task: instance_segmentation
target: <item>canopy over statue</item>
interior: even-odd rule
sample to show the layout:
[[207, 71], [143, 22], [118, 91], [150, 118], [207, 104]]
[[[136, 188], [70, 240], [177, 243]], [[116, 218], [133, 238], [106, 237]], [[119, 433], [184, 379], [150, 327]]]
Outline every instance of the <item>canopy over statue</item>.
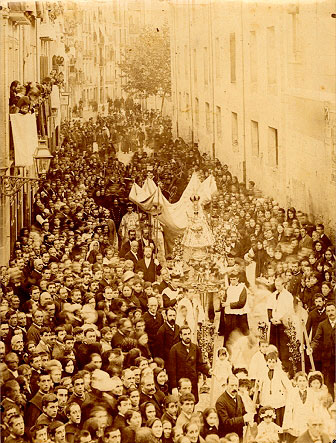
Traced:
[[179, 201], [172, 204], [163, 195], [160, 187], [156, 185], [152, 179], [147, 178], [142, 187], [134, 183], [129, 194], [129, 199], [144, 211], [156, 215], [163, 226], [166, 241], [169, 249], [171, 249], [174, 241], [177, 236], [183, 234], [190, 221], [188, 214], [193, 211], [193, 204], [190, 199], [195, 196], [199, 196], [199, 202], [200, 206], [207, 204], [211, 201], [211, 196], [217, 192], [217, 188], [215, 178], [211, 175], [205, 180], [202, 183], [195, 172], [194, 172], [190, 180]]

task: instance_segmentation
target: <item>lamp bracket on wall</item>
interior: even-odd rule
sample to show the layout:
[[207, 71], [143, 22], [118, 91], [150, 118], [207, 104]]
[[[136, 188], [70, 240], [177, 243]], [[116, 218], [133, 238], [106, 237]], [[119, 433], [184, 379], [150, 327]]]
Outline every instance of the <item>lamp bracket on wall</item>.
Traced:
[[24, 177], [14, 176], [5, 176], [0, 176], [0, 196], [10, 197], [12, 201], [12, 199], [21, 189], [25, 184], [29, 183], [33, 185], [39, 184], [42, 180], [39, 178]]

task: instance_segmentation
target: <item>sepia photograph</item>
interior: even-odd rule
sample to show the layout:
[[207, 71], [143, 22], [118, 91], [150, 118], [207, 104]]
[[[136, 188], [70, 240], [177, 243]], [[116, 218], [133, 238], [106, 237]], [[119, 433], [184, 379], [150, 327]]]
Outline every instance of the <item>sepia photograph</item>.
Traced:
[[0, 443], [336, 443], [335, 361], [336, 293], [336, 0], [52, 0], [0, 1]]

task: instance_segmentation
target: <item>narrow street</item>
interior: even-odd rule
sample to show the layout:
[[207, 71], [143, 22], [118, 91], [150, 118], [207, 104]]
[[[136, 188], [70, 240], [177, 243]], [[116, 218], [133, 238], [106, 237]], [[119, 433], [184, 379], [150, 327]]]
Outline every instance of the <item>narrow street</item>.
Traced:
[[336, 48], [335, 5], [332, 0], [283, 2], [232, 0], [71, 0], [0, 2], [0, 419], [1, 443], [336, 443], [335, 360], [336, 296], [336, 119]]

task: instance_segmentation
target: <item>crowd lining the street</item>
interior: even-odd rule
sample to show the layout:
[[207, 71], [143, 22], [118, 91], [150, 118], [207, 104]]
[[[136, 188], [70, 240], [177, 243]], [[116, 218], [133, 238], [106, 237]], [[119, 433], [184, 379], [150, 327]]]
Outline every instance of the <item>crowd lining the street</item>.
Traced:
[[[85, 443], [89, 442], [158, 443], [238, 442], [273, 443], [280, 441], [304, 443], [313, 441], [326, 443], [336, 438], [335, 371], [335, 259], [334, 248], [321, 223], [312, 224], [306, 214], [294, 208], [283, 209], [274, 200], [260, 197], [253, 182], [240, 183], [219, 160], [213, 160], [179, 138], [173, 141], [170, 120], [153, 111], [144, 111], [131, 100], [124, 102], [117, 100], [106, 117], [98, 116], [97, 120], [64, 122], [62, 129], [63, 144], [55, 154], [48, 176], [35, 195], [33, 227], [21, 229], [8, 266], [1, 267], [0, 353], [2, 409], [1, 441], [5, 443]], [[170, 203], [178, 201], [195, 170], [201, 181], [211, 174], [215, 177], [218, 191], [204, 209], [214, 237], [209, 253], [210, 270], [221, 282], [212, 312], [205, 312], [195, 286], [187, 276], [199, 265], [195, 262], [184, 263], [185, 273], [181, 276], [176, 267], [176, 250], [160, 253], [154, 219], [136, 208], [127, 198], [134, 181], [141, 186], [148, 176], [159, 184]], [[255, 264], [253, 280], [270, 292], [267, 308], [269, 332], [258, 337], [258, 349], [246, 367], [233, 367], [227, 347], [217, 348], [212, 362], [204, 353], [203, 344], [197, 342], [197, 332], [220, 310], [219, 335], [224, 337], [224, 347], [229, 341], [231, 331], [238, 329], [244, 336], [249, 334], [248, 298], [250, 282], [246, 270], [250, 264]], [[307, 313], [306, 327], [310, 340], [306, 348], [293, 349], [286, 318], [299, 307]], [[215, 388], [215, 403], [201, 411], [198, 407], [200, 375], [211, 378]], [[128, 165], [118, 160], [118, 152], [133, 153]], [[302, 359], [298, 361], [295, 352], [299, 349]], [[313, 356], [315, 368], [311, 367], [309, 356]]]

